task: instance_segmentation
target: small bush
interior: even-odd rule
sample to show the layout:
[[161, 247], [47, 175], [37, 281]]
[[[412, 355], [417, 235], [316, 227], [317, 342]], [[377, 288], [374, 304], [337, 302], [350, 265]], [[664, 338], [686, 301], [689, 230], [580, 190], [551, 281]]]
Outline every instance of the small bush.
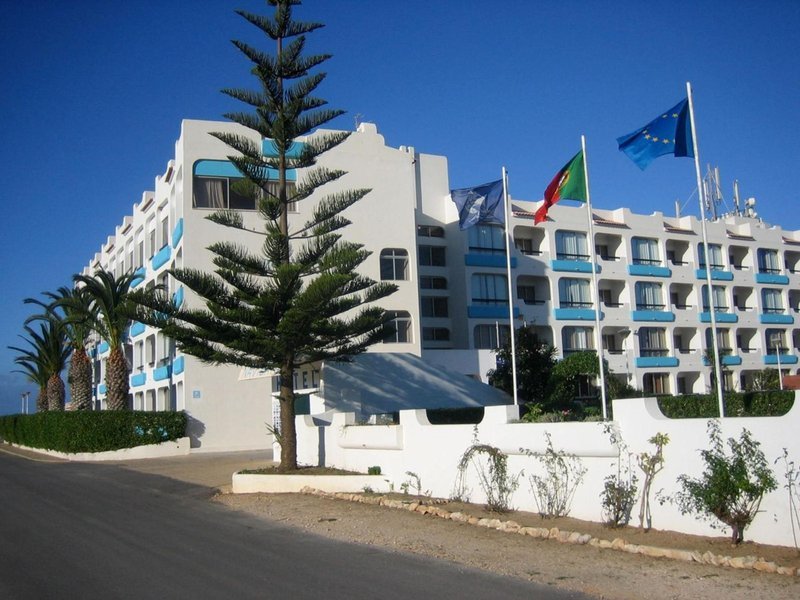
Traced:
[[53, 411], [26, 415], [14, 415], [0, 418], [0, 436], [7, 442], [35, 448], [39, 448], [69, 453], [107, 451], [159, 443], [184, 437], [187, 421], [185, 412], [88, 411], [62, 412]]
[[433, 425], [468, 424], [477, 424], [482, 421], [484, 414], [484, 407], [467, 407], [463, 408], [431, 409], [426, 410], [428, 421]]
[[618, 453], [616, 464], [616, 473], [609, 474], [605, 479], [604, 488], [601, 494], [601, 502], [604, 521], [609, 527], [615, 528], [627, 525], [630, 520], [631, 514], [636, 498], [638, 480], [631, 467], [631, 453], [617, 429], [611, 424], [604, 424], [603, 429], [608, 436], [612, 445], [616, 446]]
[[[747, 392], [741, 393], [729, 392], [724, 395], [725, 410], [726, 416], [783, 416], [792, 408], [794, 399], [794, 391], [773, 392]], [[690, 395], [659, 397], [658, 402], [661, 412], [666, 416], [673, 419], [688, 418], [714, 418], [719, 416], [718, 400], [716, 395], [699, 395]]]
[[694, 513], [703, 518], [713, 517], [732, 529], [732, 543], [737, 544], [743, 541], [744, 530], [753, 520], [758, 512], [761, 501], [765, 493], [775, 490], [778, 485], [768, 464], [758, 441], [754, 440], [748, 430], [743, 429], [739, 439], [729, 438], [727, 442], [730, 453], [726, 453], [722, 439], [719, 422], [712, 420], [707, 424], [711, 448], [700, 452], [706, 467], [703, 473], [697, 480], [682, 474], [679, 479], [683, 489], [675, 496], [682, 514]]
[[381, 475], [381, 467], [379, 466], [370, 466], [372, 467], [368, 467], [368, 472], [367, 470], [368, 475]]
[[537, 460], [544, 469], [544, 475], [530, 475], [529, 482], [541, 518], [554, 518], [568, 515], [573, 497], [587, 471], [579, 458], [574, 455], [566, 453], [562, 450], [554, 451], [551, 435], [546, 431], [547, 446], [544, 455], [535, 455], [529, 450], [520, 447], [520, 452]]

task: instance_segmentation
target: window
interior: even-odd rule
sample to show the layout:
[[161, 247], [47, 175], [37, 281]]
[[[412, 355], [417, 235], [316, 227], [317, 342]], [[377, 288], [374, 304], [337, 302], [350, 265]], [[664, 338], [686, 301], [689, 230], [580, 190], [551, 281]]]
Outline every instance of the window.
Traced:
[[[238, 210], [255, 210], [257, 206], [256, 199], [243, 189], [246, 185], [243, 178], [229, 177], [219, 177], [195, 176], [193, 180], [193, 208], [225, 209]], [[269, 181], [266, 186], [269, 193], [277, 195], [278, 191], [278, 181]], [[295, 182], [287, 181], [287, 197], [291, 198], [295, 193]], [[296, 212], [296, 202], [288, 202], [287, 212]]]
[[663, 373], [645, 373], [643, 377], [643, 390], [646, 394], [661, 395], [669, 394], [669, 379], [667, 374]]
[[408, 252], [403, 249], [386, 249], [381, 251], [380, 258], [380, 272], [381, 280], [408, 280]]
[[387, 311], [387, 315], [390, 320], [386, 325], [384, 329], [387, 334], [383, 341], [385, 343], [407, 343], [411, 342], [411, 318], [409, 313], [405, 311]]
[[668, 356], [668, 349], [666, 343], [666, 337], [665, 328], [641, 327], [639, 331], [640, 356], [645, 357], [663, 357]]
[[764, 313], [780, 314], [784, 312], [784, 310], [781, 293], [780, 289], [771, 289], [767, 288], [762, 290], [762, 304]]
[[777, 250], [767, 249], [758, 249], [757, 253], [758, 259], [758, 267], [760, 273], [781, 273], [781, 270]]
[[[714, 308], [715, 312], [727, 312], [729, 308], [727, 305], [725, 286], [714, 285], [712, 289]], [[702, 288], [702, 299], [704, 312], [709, 312], [708, 287], [709, 286], [705, 285]]]
[[472, 287], [472, 302], [478, 304], [503, 305], [508, 303], [508, 296], [507, 281], [505, 275], [485, 274], [473, 274], [471, 279]]
[[635, 282], [635, 288], [636, 306], [638, 310], [662, 311], [665, 307], [663, 301], [662, 284], [657, 282]]
[[445, 255], [445, 247], [439, 246], [432, 246], [422, 245], [418, 247], [419, 257], [419, 262], [421, 266], [439, 266], [443, 267], [446, 266]]
[[494, 325], [485, 324], [475, 326], [474, 331], [474, 345], [476, 349], [495, 349], [507, 345], [509, 338], [509, 327], [505, 325], [492, 324]]
[[562, 346], [564, 356], [577, 352], [594, 349], [593, 338], [593, 328], [589, 327], [576, 326], [570, 326], [562, 328]]
[[144, 232], [141, 228], [136, 234], [135, 262], [135, 268], [138, 269], [144, 266], [145, 255], [145, 251]]
[[505, 254], [505, 240], [503, 227], [491, 225], [478, 225], [471, 227], [468, 231], [469, 252], [496, 254]]
[[167, 216], [165, 215], [161, 222], [161, 232], [160, 236], [161, 242], [161, 248], [165, 247], [170, 243], [169, 234], [169, 221]]
[[145, 341], [146, 357], [147, 364], [151, 366], [155, 363], [156, 357], [156, 339], [155, 335], [151, 335], [147, 337]]
[[560, 260], [589, 261], [586, 234], [582, 232], [568, 231], [556, 231], [556, 244], [557, 258]]
[[428, 317], [445, 318], [449, 316], [448, 311], [448, 298], [441, 296], [423, 296], [420, 298], [421, 304], [421, 315], [424, 317]]
[[534, 247], [534, 240], [527, 238], [515, 238], [515, 246], [522, 254], [529, 255], [540, 255], [541, 251], [536, 247]]
[[144, 367], [144, 342], [140, 341], [135, 344], [134, 349], [134, 354], [133, 367], [135, 371], [139, 372], [143, 371]]
[[779, 347], [782, 355], [787, 349], [785, 342], [784, 330], [778, 329], [766, 329], [765, 334], [765, 339], [767, 351], [767, 354], [774, 355]]
[[632, 255], [634, 264], [656, 265], [661, 265], [658, 240], [654, 239], [633, 237], [631, 241], [632, 245]]
[[590, 293], [589, 281], [583, 279], [563, 278], [559, 280], [559, 299], [561, 308], [592, 308], [593, 304], [591, 300]]
[[129, 272], [135, 269], [134, 262], [134, 245], [131, 240], [127, 245], [126, 250], [127, 254], [126, 255], [125, 271]]
[[417, 232], [419, 237], [433, 237], [442, 238], [445, 236], [444, 229], [438, 226], [424, 225], [417, 225]]
[[447, 282], [446, 278], [437, 276], [421, 276], [420, 279], [420, 289], [439, 289], [443, 290], [447, 289]]
[[147, 245], [148, 255], [151, 259], [154, 256], [158, 249], [156, 246], [156, 231], [155, 218], [151, 217], [148, 221], [147, 226]]
[[545, 301], [536, 299], [536, 288], [532, 285], [517, 285], [517, 297], [523, 301], [526, 305], [543, 305]]
[[[730, 355], [732, 352], [730, 333], [729, 329], [725, 328], [717, 328], [717, 343], [721, 356]], [[713, 349], [712, 332], [712, 328], [707, 328], [705, 332], [706, 348]]]
[[423, 327], [422, 332], [424, 342], [425, 341], [445, 342], [450, 341], [450, 330], [446, 328]]
[[[724, 265], [722, 252], [722, 248], [720, 244], [709, 244], [708, 249], [708, 257], [711, 270], [724, 270]], [[700, 268], [705, 269], [706, 263], [705, 264], [704, 244], [700, 243], [698, 246], [698, 255]]]

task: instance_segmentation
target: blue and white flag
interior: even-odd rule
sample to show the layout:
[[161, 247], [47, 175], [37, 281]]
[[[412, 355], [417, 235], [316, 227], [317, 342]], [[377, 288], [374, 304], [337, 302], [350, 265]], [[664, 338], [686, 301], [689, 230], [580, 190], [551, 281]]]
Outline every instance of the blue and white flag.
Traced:
[[619, 150], [623, 152], [643, 170], [657, 157], [668, 154], [672, 154], [676, 157], [694, 157], [693, 144], [687, 99], [683, 99], [677, 105], [660, 115], [643, 127], [627, 135], [617, 138]]
[[505, 208], [503, 198], [503, 179], [474, 187], [451, 190], [451, 198], [458, 208], [459, 216], [459, 228], [464, 231], [478, 223], [505, 223]]

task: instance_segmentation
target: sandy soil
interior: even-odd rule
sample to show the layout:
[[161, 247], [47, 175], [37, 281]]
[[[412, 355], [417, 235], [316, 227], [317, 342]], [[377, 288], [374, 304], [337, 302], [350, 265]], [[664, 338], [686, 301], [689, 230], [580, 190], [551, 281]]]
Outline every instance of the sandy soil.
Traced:
[[[421, 554], [496, 573], [521, 578], [606, 598], [623, 599], [691, 599], [726, 600], [768, 598], [779, 600], [800, 599], [800, 578], [640, 556], [617, 551], [562, 543], [498, 531], [397, 509], [301, 494], [251, 494], [247, 495], [217, 494], [214, 500], [231, 508], [327, 537], [385, 548], [391, 551]], [[500, 517], [511, 519], [524, 526], [551, 527], [588, 534], [603, 539], [622, 538], [631, 543], [711, 552], [728, 556], [747, 555], [760, 556], [784, 566], [800, 566], [796, 550], [746, 543], [734, 549], [725, 538], [704, 538], [660, 531], [645, 533], [633, 528], [611, 530], [599, 524], [570, 519], [542, 520], [536, 514], [513, 512]], [[496, 518], [475, 505], [441, 504], [448, 510]]]

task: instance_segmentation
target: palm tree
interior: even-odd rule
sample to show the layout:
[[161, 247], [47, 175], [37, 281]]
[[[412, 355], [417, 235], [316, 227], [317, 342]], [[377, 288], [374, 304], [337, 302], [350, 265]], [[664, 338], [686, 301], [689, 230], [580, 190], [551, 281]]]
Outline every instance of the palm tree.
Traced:
[[92, 329], [109, 344], [110, 352], [106, 365], [107, 406], [111, 410], [124, 410], [128, 408], [129, 370], [123, 348], [127, 330], [131, 320], [132, 309], [128, 294], [135, 274], [131, 272], [117, 277], [112, 273], [101, 268], [93, 276], [75, 275], [74, 280], [90, 299], [93, 307]]
[[14, 361], [23, 368], [25, 373], [29, 378], [40, 386], [40, 394], [37, 400], [37, 411], [47, 410], [55, 411], [64, 409], [65, 394], [65, 388], [61, 373], [65, 367], [70, 353], [63, 324], [55, 318], [43, 320], [38, 332], [29, 326], [25, 326], [27, 337], [21, 336], [31, 348], [22, 348], [11, 346], [9, 348], [21, 354]]
[[36, 315], [28, 319], [28, 321], [56, 316], [63, 321], [71, 350], [71, 356], [68, 376], [72, 406], [78, 410], [91, 409], [92, 387], [92, 368], [90, 359], [86, 350], [86, 345], [95, 317], [95, 310], [91, 299], [84, 288], [71, 288], [62, 286], [55, 292], [44, 292], [45, 296], [52, 301], [48, 304], [36, 299], [26, 299], [24, 303], [35, 303], [46, 309], [45, 315]]

